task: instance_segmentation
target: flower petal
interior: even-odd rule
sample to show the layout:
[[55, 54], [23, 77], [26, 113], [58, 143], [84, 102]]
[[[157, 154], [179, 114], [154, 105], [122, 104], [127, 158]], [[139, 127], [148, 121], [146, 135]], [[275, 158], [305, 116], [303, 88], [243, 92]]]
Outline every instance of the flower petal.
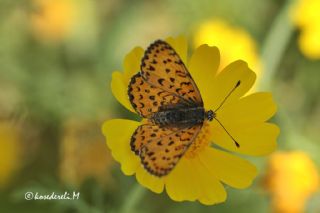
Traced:
[[191, 74], [201, 93], [204, 103], [205, 104], [209, 102], [211, 97], [208, 92], [207, 89], [208, 85], [212, 84], [213, 81], [218, 69], [220, 61], [220, 55], [219, 51], [217, 47], [210, 47], [207, 45], [202, 45], [196, 49], [191, 58], [188, 67]]
[[136, 47], [130, 51], [125, 57], [123, 66], [124, 68], [124, 77], [125, 83], [127, 83], [128, 84], [132, 76], [140, 71], [141, 60], [143, 56], [144, 52], [143, 48], [139, 47]]
[[135, 130], [141, 123], [135, 121], [122, 119], [115, 119], [111, 120], [105, 121], [102, 127], [102, 131], [106, 138], [106, 142], [112, 153], [113, 158], [121, 164], [121, 168], [124, 174], [128, 175], [132, 175], [136, 172], [137, 168], [140, 164], [140, 160], [131, 150], [129, 145], [131, 136]]
[[249, 186], [257, 175], [257, 171], [256, 167], [246, 160], [240, 158], [236, 156], [223, 151], [208, 147], [204, 151], [199, 154], [199, 157], [201, 161], [211, 173], [215, 176], [220, 180], [229, 185], [236, 188], [245, 188]]
[[198, 191], [197, 185], [193, 183], [197, 183], [197, 178], [194, 172], [190, 172], [191, 170], [191, 161], [187, 159], [183, 158], [182, 158], [178, 164], [172, 172], [166, 177], [165, 178], [166, 190], [170, 198], [176, 201], [194, 201], [197, 199]]
[[224, 104], [224, 106], [238, 99], [242, 96], [251, 88], [254, 83], [256, 78], [256, 74], [252, 71], [251, 71], [246, 62], [239, 60], [230, 64], [221, 71], [217, 76], [212, 84], [207, 85], [207, 92], [210, 96], [208, 105], [210, 109], [214, 110], [218, 108], [218, 107], [237, 84], [240, 80], [240, 84], [228, 98]]
[[142, 185], [146, 187], [152, 191], [156, 193], [160, 193], [163, 191], [164, 187], [164, 183], [163, 179], [160, 178], [152, 175], [146, 171], [143, 167], [144, 166], [139, 166], [136, 173], [136, 178], [138, 182]]
[[124, 74], [120, 72], [116, 71], [117, 72], [113, 72], [112, 76], [111, 87], [112, 92], [114, 96], [117, 100], [120, 103], [131, 112], [135, 112], [130, 102], [129, 101], [128, 95], [127, 93], [128, 83], [125, 83]]
[[226, 132], [218, 123], [213, 121], [210, 126], [212, 133], [213, 142], [218, 145], [229, 150], [240, 153], [257, 156], [261, 155], [265, 155], [270, 153], [276, 149], [276, 140], [279, 134], [280, 130], [276, 125], [269, 123], [253, 123], [249, 125], [224, 125], [227, 130], [240, 145], [239, 149], [235, 144], [231, 138]]
[[200, 161], [198, 158], [189, 159], [183, 158], [169, 176], [165, 178], [166, 185], [166, 189], [168, 194], [173, 200], [178, 201], [182, 201], [186, 200], [191, 201], [198, 200], [202, 203], [206, 205], [210, 205], [221, 202], [225, 201], [226, 197], [226, 192], [222, 184], [212, 175], [209, 172]]
[[226, 200], [227, 195], [223, 185], [221, 184], [219, 180], [215, 178], [215, 176], [211, 174], [207, 168], [205, 168], [204, 163], [203, 165], [198, 157], [193, 160], [195, 170], [193, 170], [198, 177], [198, 187], [200, 188], [199, 192], [199, 198], [198, 200], [203, 204], [207, 205], [211, 205], [223, 202]]
[[255, 93], [242, 98], [240, 100], [221, 108], [217, 113], [217, 118], [225, 125], [236, 125], [240, 124], [245, 125], [247, 124], [266, 121], [273, 116], [276, 111], [276, 105], [272, 98], [272, 94], [265, 92], [258, 92], [260, 93]]
[[183, 36], [179, 36], [175, 38], [172, 37], [168, 37], [166, 40], [178, 54], [184, 63], [187, 64], [187, 55], [188, 47], [186, 38]]
[[136, 47], [127, 54], [124, 60], [124, 64], [123, 65], [124, 69], [124, 73], [117, 71], [112, 73], [111, 89], [113, 94], [118, 101], [120, 103], [130, 111], [135, 113], [135, 111], [132, 107], [129, 101], [128, 94], [127, 95], [128, 86], [132, 76], [138, 72], [139, 72], [140, 68], [141, 59], [143, 55], [144, 51], [141, 47]]

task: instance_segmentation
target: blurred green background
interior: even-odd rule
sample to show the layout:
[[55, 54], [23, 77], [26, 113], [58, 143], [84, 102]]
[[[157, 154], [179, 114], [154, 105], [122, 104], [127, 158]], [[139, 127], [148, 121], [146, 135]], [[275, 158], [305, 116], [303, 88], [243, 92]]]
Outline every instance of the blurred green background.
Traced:
[[[308, 49], [317, 47], [300, 38], [306, 27], [292, 17], [292, 7], [297, 2], [281, 0], [224, 0], [153, 0], [0, 0], [0, 212], [199, 212], [320, 212], [319, 176], [320, 154], [320, 105], [319, 101], [320, 81], [320, 59], [315, 52], [308, 53]], [[264, 158], [250, 158], [259, 169], [259, 175], [252, 187], [238, 191], [227, 186], [228, 198], [225, 203], [213, 206], [204, 206], [196, 202], [174, 202], [164, 193], [158, 195], [138, 187], [134, 177], [122, 175], [118, 163], [113, 161], [101, 132], [101, 125], [104, 120], [112, 118], [133, 118], [132, 114], [125, 110], [112, 95], [110, 85], [112, 71], [121, 70], [124, 56], [135, 46], [145, 47], [154, 40], [179, 35], [186, 35], [191, 50], [203, 42], [218, 46], [221, 52], [223, 65], [239, 58], [246, 60], [257, 73], [259, 81], [255, 90], [268, 90], [272, 92], [278, 105], [278, 113], [272, 120], [281, 127], [281, 134], [278, 141], [280, 153]], [[71, 192], [80, 192], [79, 200], [25, 200], [24, 195], [29, 191], [44, 194]], [[320, 16], [311, 19], [308, 32], [312, 34], [312, 29], [320, 29]]]

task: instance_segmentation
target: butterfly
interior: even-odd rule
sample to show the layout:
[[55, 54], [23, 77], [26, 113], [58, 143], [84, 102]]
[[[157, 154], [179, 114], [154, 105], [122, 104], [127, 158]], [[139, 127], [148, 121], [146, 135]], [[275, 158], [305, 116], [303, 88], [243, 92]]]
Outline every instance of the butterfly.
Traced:
[[140, 157], [141, 163], [150, 174], [160, 177], [168, 175], [172, 171], [191, 145], [196, 139], [206, 120], [211, 121], [215, 118], [215, 112], [211, 110], [205, 111], [202, 98], [198, 88], [183, 62], [175, 50], [166, 42], [158, 39], [147, 48], [141, 61], [140, 71], [132, 77], [128, 87], [128, 94], [131, 105], [140, 116], [144, 118], [146, 122], [136, 128], [131, 138], [130, 145], [133, 152]]

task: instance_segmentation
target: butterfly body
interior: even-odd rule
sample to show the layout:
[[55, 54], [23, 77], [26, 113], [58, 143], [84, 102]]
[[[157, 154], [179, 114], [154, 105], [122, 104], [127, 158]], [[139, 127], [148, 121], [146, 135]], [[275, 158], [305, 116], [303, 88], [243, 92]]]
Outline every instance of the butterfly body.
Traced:
[[180, 106], [176, 107], [157, 112], [152, 115], [150, 120], [155, 124], [156, 124], [162, 127], [188, 127], [203, 123], [205, 119], [205, 111], [203, 107], [189, 107]]

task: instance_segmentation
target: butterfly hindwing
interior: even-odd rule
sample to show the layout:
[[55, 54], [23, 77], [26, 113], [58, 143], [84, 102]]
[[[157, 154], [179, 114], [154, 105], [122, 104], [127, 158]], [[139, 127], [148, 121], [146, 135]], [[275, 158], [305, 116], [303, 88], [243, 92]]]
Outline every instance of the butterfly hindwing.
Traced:
[[203, 124], [199, 124], [191, 127], [181, 128], [167, 128], [148, 123], [138, 127], [132, 136], [131, 141], [131, 148], [136, 154], [140, 156], [142, 164], [147, 171], [152, 174], [159, 177], [167, 175], [176, 165], [200, 132], [202, 125]]
[[171, 46], [167, 43], [165, 41], [157, 40], [147, 48], [147, 49], [141, 63], [141, 74], [144, 79], [155, 87], [163, 89], [163, 90], [177, 95], [181, 98], [191, 103], [195, 103], [199, 106], [203, 106], [202, 98], [198, 89], [195, 83], [187, 69], [179, 56]]
[[152, 86], [141, 77], [140, 73], [138, 73], [132, 77], [128, 89], [128, 93], [131, 104], [136, 111], [143, 117], [147, 117], [151, 114], [159, 111], [159, 109], [169, 105], [174, 105], [181, 101], [179, 97], [174, 95], [159, 88]]

